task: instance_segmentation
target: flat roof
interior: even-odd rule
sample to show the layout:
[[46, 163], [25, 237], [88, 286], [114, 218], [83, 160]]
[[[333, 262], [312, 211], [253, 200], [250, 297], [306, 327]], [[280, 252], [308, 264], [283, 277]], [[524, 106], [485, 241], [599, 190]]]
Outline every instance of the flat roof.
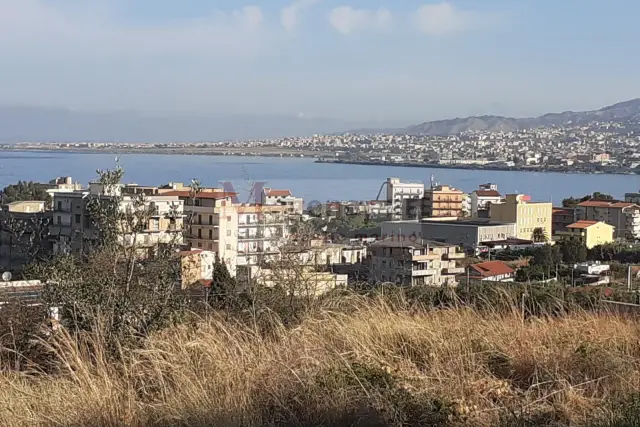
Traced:
[[515, 223], [510, 223], [498, 221], [487, 219], [486, 220], [480, 219], [467, 219], [441, 220], [427, 218], [423, 218], [420, 222], [430, 224], [442, 224], [464, 226], [498, 226], [511, 225]]
[[434, 247], [457, 247], [458, 245], [430, 240], [424, 239], [419, 239], [413, 240], [409, 238], [402, 239], [398, 238], [387, 238], [387, 239], [376, 241], [369, 246], [378, 247], [393, 247], [416, 248], [421, 248], [429, 246]]

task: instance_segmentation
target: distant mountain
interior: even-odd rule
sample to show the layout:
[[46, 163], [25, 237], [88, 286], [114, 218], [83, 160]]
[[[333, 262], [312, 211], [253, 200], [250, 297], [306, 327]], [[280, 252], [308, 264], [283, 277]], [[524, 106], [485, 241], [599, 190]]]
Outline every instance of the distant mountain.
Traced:
[[[516, 130], [549, 126], [559, 126], [573, 124], [584, 124], [599, 121], [611, 121], [620, 122], [631, 121], [640, 122], [640, 98], [619, 103], [593, 111], [552, 113], [533, 118], [514, 118], [499, 116], [477, 116], [425, 122], [417, 125], [395, 129], [386, 129], [381, 132], [387, 133], [425, 135], [452, 135], [467, 131], [484, 131], [497, 132], [502, 131], [507, 132]], [[376, 132], [376, 130], [369, 129], [357, 131], [364, 133]]]
[[0, 143], [12, 143], [24, 141], [35, 142], [137, 142], [141, 143], [190, 142], [201, 142], [311, 135], [317, 133], [335, 133], [351, 128], [389, 125], [389, 123], [361, 123], [329, 119], [267, 115], [261, 116], [239, 115], [220, 116], [170, 115], [156, 115], [133, 111], [97, 113], [75, 111], [59, 108], [0, 106]]

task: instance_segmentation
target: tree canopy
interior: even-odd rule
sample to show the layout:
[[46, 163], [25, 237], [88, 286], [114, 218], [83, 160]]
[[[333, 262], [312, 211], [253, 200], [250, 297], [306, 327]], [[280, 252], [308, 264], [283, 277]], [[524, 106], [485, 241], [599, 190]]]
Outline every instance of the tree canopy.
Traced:
[[2, 203], [6, 204], [18, 201], [49, 201], [49, 196], [45, 189], [39, 183], [31, 181], [18, 181], [18, 183], [9, 185], [2, 190]]
[[594, 194], [583, 196], [585, 197], [579, 198], [570, 197], [562, 200], [562, 206], [564, 207], [571, 208], [576, 207], [579, 203], [590, 200], [602, 200], [600, 201], [614, 200], [613, 196], [603, 193], [597, 192], [592, 193]]

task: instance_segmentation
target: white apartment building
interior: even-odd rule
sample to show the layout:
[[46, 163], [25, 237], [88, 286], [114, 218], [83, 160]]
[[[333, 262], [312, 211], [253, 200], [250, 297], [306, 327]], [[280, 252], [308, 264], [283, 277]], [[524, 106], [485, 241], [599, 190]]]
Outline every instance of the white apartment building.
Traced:
[[258, 266], [261, 262], [275, 259], [280, 253], [280, 248], [288, 235], [287, 218], [284, 213], [289, 210], [288, 206], [237, 205], [236, 208], [238, 217], [237, 244], [237, 266]]
[[497, 189], [497, 185], [493, 184], [482, 184], [480, 188], [474, 191], [470, 195], [471, 218], [488, 218], [489, 214], [489, 205], [492, 203], [501, 203], [502, 197]]
[[265, 205], [274, 206], [274, 205], [285, 206], [287, 209], [286, 213], [290, 215], [302, 215], [304, 208], [304, 202], [302, 198], [294, 197], [289, 190], [279, 190], [268, 188], [264, 188], [261, 197], [261, 204]]
[[401, 219], [404, 203], [405, 200], [416, 199], [422, 199], [425, 192], [425, 188], [423, 183], [417, 183], [403, 182], [398, 178], [391, 177], [382, 185], [386, 185], [387, 189], [387, 202], [391, 204], [393, 211], [393, 219]]

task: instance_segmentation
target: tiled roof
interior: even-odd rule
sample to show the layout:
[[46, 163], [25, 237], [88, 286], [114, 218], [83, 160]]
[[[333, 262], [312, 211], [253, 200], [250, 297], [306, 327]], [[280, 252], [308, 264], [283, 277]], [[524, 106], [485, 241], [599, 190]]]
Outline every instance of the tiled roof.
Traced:
[[500, 261], [489, 261], [487, 262], [470, 265], [470, 268], [476, 271], [483, 277], [490, 277], [508, 274], [513, 274], [515, 271], [504, 263]]
[[590, 200], [589, 200], [584, 202], [579, 203], [578, 206], [583, 207], [591, 207], [612, 208], [628, 208], [626, 207], [637, 206], [633, 203], [617, 201]]
[[482, 197], [501, 197], [501, 195], [498, 191], [494, 190], [475, 190], [476, 195]]
[[576, 222], [567, 226], [567, 228], [574, 229], [585, 229], [589, 227], [598, 223], [598, 221], [590, 220], [580, 220]]
[[288, 190], [278, 190], [268, 189], [270, 190], [265, 190], [265, 194], [270, 197], [287, 197], [292, 195], [290, 191]]

